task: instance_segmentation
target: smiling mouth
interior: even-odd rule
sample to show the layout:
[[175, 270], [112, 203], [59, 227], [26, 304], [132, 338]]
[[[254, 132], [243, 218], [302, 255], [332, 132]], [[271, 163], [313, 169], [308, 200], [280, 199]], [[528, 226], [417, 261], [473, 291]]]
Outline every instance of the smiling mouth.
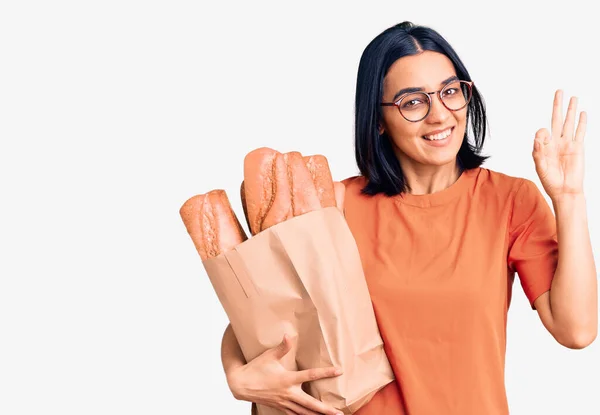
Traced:
[[430, 141], [440, 141], [449, 137], [454, 129], [454, 127], [450, 127], [452, 128], [447, 129], [440, 133], [432, 135], [426, 136], [422, 136], [423, 139]]

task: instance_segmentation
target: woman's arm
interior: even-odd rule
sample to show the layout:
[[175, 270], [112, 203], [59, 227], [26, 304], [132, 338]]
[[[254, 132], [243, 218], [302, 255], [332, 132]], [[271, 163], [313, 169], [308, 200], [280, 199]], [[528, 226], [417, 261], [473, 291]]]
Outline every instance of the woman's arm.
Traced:
[[597, 277], [588, 228], [585, 199], [583, 194], [573, 194], [556, 200], [552, 200], [556, 217], [558, 242], [558, 263], [550, 291], [537, 299], [535, 305], [544, 324], [559, 342], [568, 348], [579, 349], [584, 348], [593, 342], [597, 335], [598, 327], [598, 298]]
[[235, 369], [245, 365], [247, 363], [244, 357], [237, 339], [230, 324], [228, 324], [223, 336], [221, 346], [221, 358], [223, 366], [227, 379], [228, 384], [235, 397], [236, 393], [232, 388], [230, 375]]
[[342, 371], [333, 367], [314, 368], [297, 371], [287, 371], [280, 360], [293, 348], [289, 336], [285, 336], [280, 344], [264, 352], [249, 363], [246, 362], [238, 341], [229, 323], [224, 333], [222, 341], [221, 356], [229, 387], [236, 399], [252, 402], [273, 407], [281, 410], [287, 414], [307, 414], [344, 415], [339, 411], [307, 394], [302, 388], [303, 383], [341, 375]]
[[560, 343], [570, 348], [584, 348], [596, 339], [598, 328], [598, 307], [597, 278], [588, 229], [585, 200], [583, 192], [584, 158], [583, 142], [586, 128], [586, 113], [582, 112], [575, 132], [575, 115], [577, 104], [577, 98], [571, 97], [564, 125], [562, 115], [562, 90], [557, 90], [555, 96], [552, 117], [552, 129], [551, 133], [546, 129], [539, 129], [535, 136], [533, 155], [538, 176], [554, 207], [557, 227], [558, 247], [558, 261], [550, 291], [539, 297], [534, 304], [539, 313], [543, 323]]

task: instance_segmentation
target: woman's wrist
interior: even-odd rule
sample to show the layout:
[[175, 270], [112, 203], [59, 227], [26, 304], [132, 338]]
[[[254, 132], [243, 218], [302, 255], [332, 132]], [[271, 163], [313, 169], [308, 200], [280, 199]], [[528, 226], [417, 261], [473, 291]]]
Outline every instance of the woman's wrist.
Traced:
[[235, 399], [240, 400], [246, 400], [244, 397], [242, 385], [240, 384], [238, 376], [239, 372], [239, 368], [244, 365], [239, 365], [231, 365], [226, 372], [226, 376], [227, 382], [231, 392], [235, 398]]

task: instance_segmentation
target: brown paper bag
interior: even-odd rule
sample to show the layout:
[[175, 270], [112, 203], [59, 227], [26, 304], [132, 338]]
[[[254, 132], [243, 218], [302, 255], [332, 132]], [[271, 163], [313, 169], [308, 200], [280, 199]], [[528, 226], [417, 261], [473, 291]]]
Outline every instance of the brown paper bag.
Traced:
[[[337, 377], [317, 380], [304, 385], [308, 394], [351, 415], [369, 401], [376, 392], [394, 379], [390, 365], [383, 348], [383, 343], [377, 326], [356, 243], [341, 212], [335, 207], [327, 207], [285, 221], [254, 236], [228, 252], [207, 260], [203, 264], [234, 331], [247, 362], [280, 343], [285, 332], [289, 335], [293, 345], [292, 350], [284, 357], [283, 364], [290, 370], [300, 370], [319, 367], [338, 366], [343, 368], [344, 373]], [[262, 415], [284, 414], [274, 408], [258, 405], [258, 413]]]

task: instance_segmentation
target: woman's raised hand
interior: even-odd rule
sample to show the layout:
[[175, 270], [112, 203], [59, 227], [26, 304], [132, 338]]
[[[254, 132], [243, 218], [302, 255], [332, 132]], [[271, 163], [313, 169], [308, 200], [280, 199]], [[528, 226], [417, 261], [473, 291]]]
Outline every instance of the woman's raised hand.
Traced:
[[583, 144], [586, 128], [587, 117], [585, 112], [581, 112], [577, 126], [575, 131], [575, 117], [577, 105], [577, 97], [571, 97], [564, 124], [562, 115], [563, 93], [560, 89], [555, 93], [551, 124], [551, 133], [545, 127], [537, 131], [534, 142], [533, 156], [537, 173], [544, 188], [549, 197], [554, 201], [564, 196], [583, 194], [584, 155]]

